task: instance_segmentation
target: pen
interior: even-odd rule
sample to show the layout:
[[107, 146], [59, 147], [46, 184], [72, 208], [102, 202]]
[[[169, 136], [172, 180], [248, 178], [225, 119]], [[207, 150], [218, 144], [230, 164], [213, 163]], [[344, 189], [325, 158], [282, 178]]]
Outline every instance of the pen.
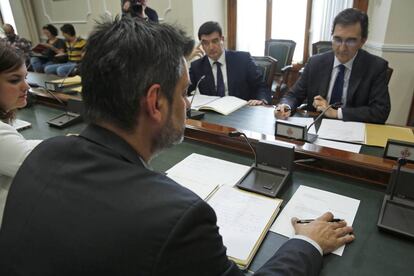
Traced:
[[[296, 223], [304, 224], [309, 223], [315, 220], [313, 219], [304, 219], [296, 221]], [[330, 222], [338, 222], [343, 221], [343, 219], [335, 218], [329, 221]]]

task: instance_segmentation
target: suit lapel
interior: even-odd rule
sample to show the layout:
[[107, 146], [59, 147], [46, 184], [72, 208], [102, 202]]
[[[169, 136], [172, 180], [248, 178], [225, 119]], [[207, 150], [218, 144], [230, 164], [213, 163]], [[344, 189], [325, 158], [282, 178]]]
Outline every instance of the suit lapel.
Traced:
[[367, 67], [365, 66], [364, 65], [364, 54], [363, 50], [359, 50], [357, 55], [353, 63], [352, 68], [352, 69], [349, 81], [347, 95], [347, 105], [351, 103], [357, 89], [361, 81], [365, 71]]
[[329, 87], [333, 66], [334, 59], [334, 55], [335, 54], [331, 53], [323, 60], [321, 64], [321, 68], [319, 70], [319, 77], [320, 81], [319, 86], [319, 95], [326, 99], [328, 93]]
[[227, 78], [227, 84], [229, 95], [234, 96], [231, 92], [234, 91], [233, 88], [233, 80], [237, 78], [231, 74], [234, 74], [236, 70], [229, 70], [229, 68], [238, 68], [233, 65], [233, 57], [231, 52], [227, 51], [225, 51], [226, 68]]

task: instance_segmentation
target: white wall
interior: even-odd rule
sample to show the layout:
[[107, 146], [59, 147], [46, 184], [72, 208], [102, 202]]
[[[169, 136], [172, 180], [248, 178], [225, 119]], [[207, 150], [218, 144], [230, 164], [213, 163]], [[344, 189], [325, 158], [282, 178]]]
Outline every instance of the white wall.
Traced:
[[226, 12], [227, 1], [219, 0], [193, 0], [193, 17], [194, 37], [197, 41], [198, 37], [198, 30], [200, 26], [204, 23], [208, 21], [214, 21], [218, 22], [221, 26], [223, 30], [223, 35], [227, 38], [226, 17]]
[[405, 125], [407, 120], [413, 95], [414, 87], [414, 17], [412, 13], [414, 10], [414, 1], [410, 0], [370, 0], [368, 13], [370, 20], [370, 30], [369, 39], [366, 45], [367, 50], [382, 57], [388, 61], [390, 66], [394, 71], [389, 86], [391, 101], [391, 112], [387, 122], [392, 124]]

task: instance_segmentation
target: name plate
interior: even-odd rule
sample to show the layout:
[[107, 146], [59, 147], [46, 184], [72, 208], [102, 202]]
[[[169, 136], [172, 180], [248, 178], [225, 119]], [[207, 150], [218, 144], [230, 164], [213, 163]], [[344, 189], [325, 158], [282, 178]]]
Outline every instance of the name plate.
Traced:
[[287, 121], [281, 120], [277, 120], [275, 124], [275, 134], [276, 136], [280, 136], [288, 138], [291, 138], [299, 140], [306, 140], [307, 136], [307, 127], [306, 125], [296, 124], [291, 123]]
[[388, 139], [384, 152], [383, 157], [386, 158], [397, 160], [399, 158], [404, 158], [409, 162], [414, 163], [414, 143], [390, 139]]

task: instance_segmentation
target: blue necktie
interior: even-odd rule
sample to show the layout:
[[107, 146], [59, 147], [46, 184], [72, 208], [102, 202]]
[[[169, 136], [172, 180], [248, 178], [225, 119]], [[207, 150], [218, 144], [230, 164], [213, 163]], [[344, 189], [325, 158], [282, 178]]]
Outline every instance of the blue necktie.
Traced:
[[216, 65], [217, 69], [217, 86], [216, 84], [217, 96], [223, 97], [224, 95], [225, 97], [225, 88], [222, 71], [221, 68], [221, 63], [216, 61], [216, 62], [213, 63]]
[[342, 97], [344, 84], [344, 80], [345, 66], [342, 64], [338, 66], [339, 71], [336, 78], [332, 92], [330, 100], [330, 104], [338, 103], [342, 102]]

